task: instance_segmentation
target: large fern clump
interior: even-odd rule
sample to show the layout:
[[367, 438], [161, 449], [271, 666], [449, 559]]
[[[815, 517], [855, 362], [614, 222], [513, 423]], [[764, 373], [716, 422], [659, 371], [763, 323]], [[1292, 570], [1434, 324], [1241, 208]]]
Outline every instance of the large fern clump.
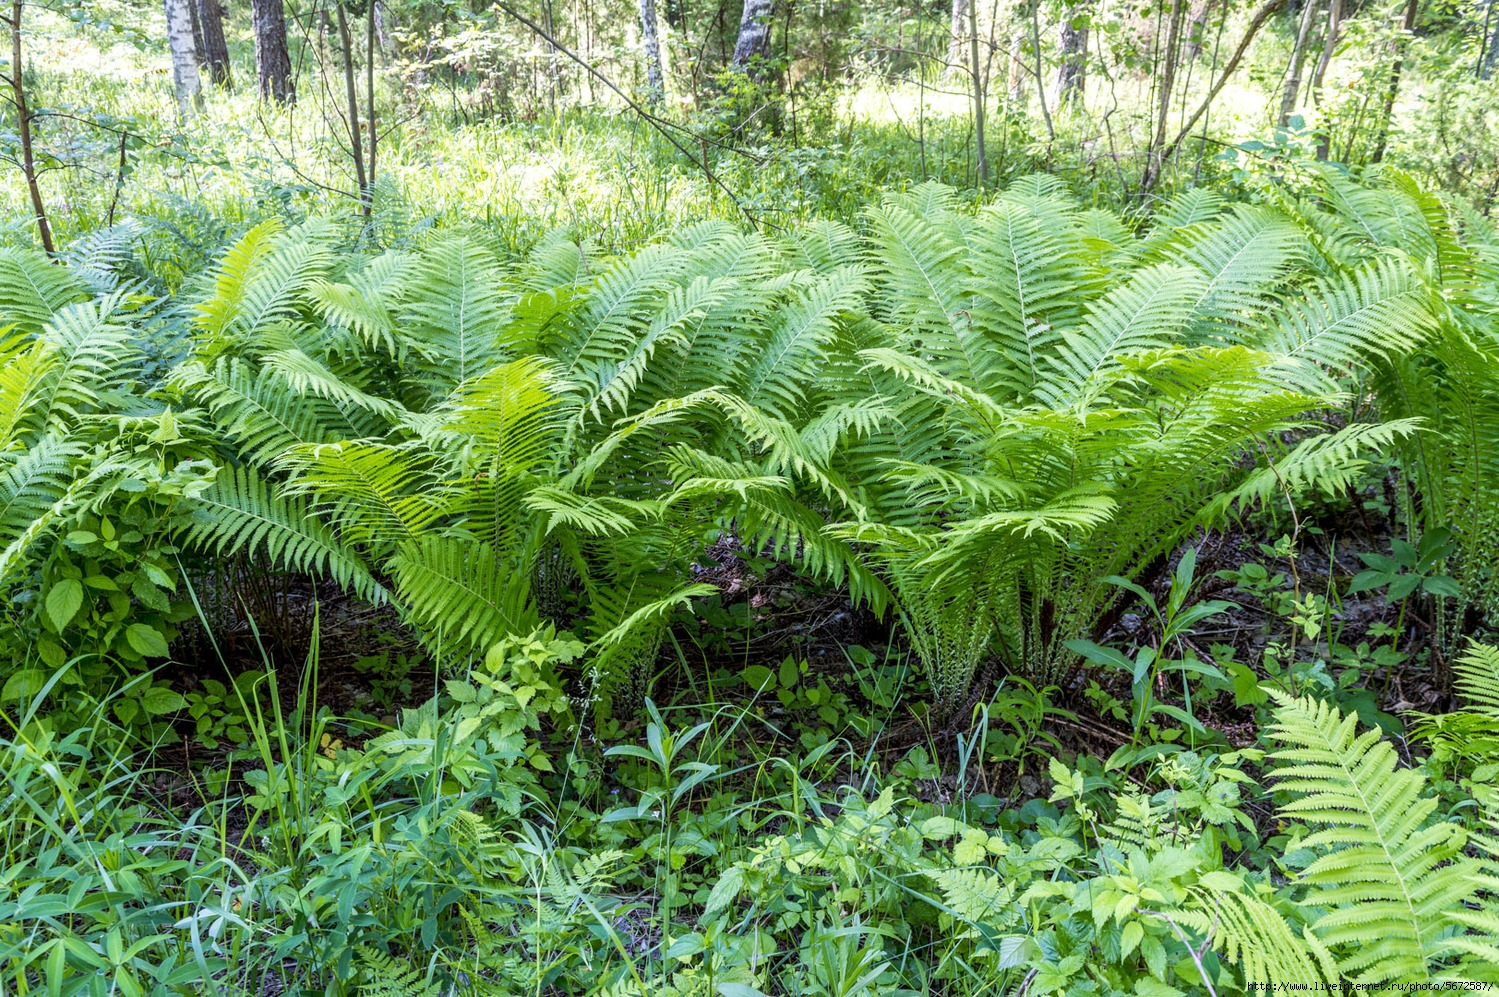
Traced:
[[[219, 469], [177, 537], [188, 552], [325, 575], [366, 599], [394, 604], [434, 649], [461, 657], [552, 617], [587, 632], [611, 682], [641, 688], [675, 607], [702, 593], [692, 562], [711, 532], [731, 534], [749, 551], [783, 558], [880, 611], [893, 604], [932, 681], [939, 715], [957, 712], [987, 659], [1047, 685], [1074, 667], [1068, 643], [1108, 621], [1119, 590], [1103, 578], [1143, 578], [1194, 528], [1278, 492], [1345, 483], [1371, 450], [1400, 448], [1421, 494], [1419, 521], [1452, 520], [1462, 583], [1473, 607], [1487, 599], [1490, 500], [1488, 297], [1482, 242], [1462, 245], [1441, 206], [1405, 180], [1358, 188], [1329, 175], [1318, 198], [1231, 206], [1195, 190], [1164, 206], [1139, 233], [1109, 211], [1083, 208], [1052, 178], [1027, 178], [973, 211], [935, 183], [888, 196], [868, 210], [865, 235], [830, 221], [776, 238], [702, 222], [630, 254], [606, 259], [591, 243], [554, 234], [519, 262], [504, 263], [473, 236], [433, 232], [387, 252], [353, 251], [330, 222], [255, 226], [176, 296], [170, 319], [190, 331], [164, 384], [147, 378], [132, 336], [146, 321], [112, 284], [14, 252], [0, 259], [0, 307], [14, 327], [6, 345], [5, 568], [53, 528], [57, 501], [80, 502], [104, 472], [83, 470], [80, 430], [94, 441], [100, 412], [153, 417], [171, 408], [186, 449]], [[1353, 375], [1374, 373], [1386, 422], [1354, 421], [1332, 431]], [[1418, 395], [1466, 417], [1435, 425]]]
[[[553, 238], [508, 271], [473, 239], [436, 237], [420, 251], [350, 259], [337, 254], [334, 230], [313, 222], [287, 231], [271, 224], [248, 232], [205, 280], [196, 305], [197, 349], [170, 380], [183, 404], [201, 406], [219, 432], [218, 456], [232, 467], [203, 498], [188, 541], [219, 555], [266, 555], [285, 569], [324, 572], [368, 598], [393, 601], [436, 650], [459, 655], [482, 650], [507, 633], [529, 633], [541, 615], [582, 612], [608, 683], [648, 670], [673, 606], [712, 590], [692, 580], [690, 566], [710, 523], [732, 530], [757, 550], [769, 547], [879, 603], [883, 586], [846, 548], [821, 536], [823, 521], [803, 500], [849, 491], [823, 469], [827, 447], [804, 437], [809, 393], [846, 313], [856, 311], [867, 284], [856, 265], [787, 267], [792, 248], [709, 223], [610, 263], [593, 260], [593, 247]], [[570, 609], [557, 598], [559, 581], [578, 580], [584, 605]], [[755, 343], [763, 326], [771, 348]]]
[[1433, 332], [1420, 351], [1391, 351], [1373, 364], [1371, 383], [1380, 413], [1385, 419], [1417, 418], [1419, 429], [1394, 447], [1403, 480], [1401, 517], [1413, 543], [1435, 528], [1449, 531], [1455, 551], [1445, 568], [1462, 590], [1459, 598], [1442, 600], [1436, 608], [1438, 651], [1449, 657], [1458, 651], [1458, 636], [1478, 622], [1475, 617], [1499, 615], [1499, 465], [1499, 234], [1491, 219], [1463, 211], [1399, 171], [1385, 168], [1373, 184], [1360, 184], [1325, 166], [1306, 178], [1310, 197], [1284, 200], [1315, 248], [1317, 265], [1335, 274], [1355, 274], [1376, 266], [1398, 266], [1409, 272], [1414, 292], [1424, 294], [1435, 319]]
[[914, 645], [929, 663], [941, 710], [956, 709], [979, 662], [993, 652], [1012, 670], [1048, 683], [1065, 676], [1075, 658], [1065, 645], [1104, 618], [1117, 592], [1103, 578], [1136, 578], [1166, 555], [1189, 530], [1220, 515], [1231, 503], [1338, 479], [1366, 453], [1410, 431], [1410, 423], [1351, 424], [1333, 434], [1313, 414], [1341, 405], [1340, 376], [1376, 357], [1397, 356], [1427, 338], [1435, 323], [1423, 284], [1391, 259], [1331, 277], [1313, 267], [1311, 242], [1288, 215], [1270, 208], [1232, 208], [1199, 191], [1166, 207], [1143, 238], [1103, 211], [1081, 209], [1050, 179], [1020, 181], [976, 215], [960, 211], [952, 191], [930, 184], [871, 208], [870, 257], [884, 263], [865, 343], [849, 366], [848, 391], [881, 400], [877, 428], [845, 436], [832, 468], [858, 485], [866, 511], [837, 528], [837, 535], [865, 550], [891, 581]]

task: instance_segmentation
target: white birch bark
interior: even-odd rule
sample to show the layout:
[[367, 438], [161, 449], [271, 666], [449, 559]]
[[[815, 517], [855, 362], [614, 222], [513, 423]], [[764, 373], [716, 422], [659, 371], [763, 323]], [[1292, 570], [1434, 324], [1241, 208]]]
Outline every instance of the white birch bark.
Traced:
[[203, 106], [202, 88], [198, 57], [194, 40], [191, 13], [188, 6], [189, 0], [164, 0], [168, 40], [173, 71], [174, 87], [181, 118], [189, 118]]

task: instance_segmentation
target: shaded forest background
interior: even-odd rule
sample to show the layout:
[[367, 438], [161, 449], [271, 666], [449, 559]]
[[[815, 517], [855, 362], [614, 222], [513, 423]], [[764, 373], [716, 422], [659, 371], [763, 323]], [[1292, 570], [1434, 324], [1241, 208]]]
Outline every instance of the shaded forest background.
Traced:
[[1391, 161], [1487, 208], [1499, 183], [1494, 81], [1499, 19], [1493, 2], [1307, 0], [1161, 0], [1157, 3], [967, 0], [919, 5], [778, 0], [502, 3], [169, 2], [165, 4], [17, 2], [10, 9], [12, 75], [4, 154], [27, 182], [6, 187], [13, 220], [43, 213], [62, 234], [82, 232], [175, 195], [231, 219], [320, 204], [490, 222], [521, 248], [551, 227], [587, 219], [615, 246], [630, 245], [687, 217], [726, 216], [775, 229], [815, 216], [852, 217], [874, 189], [935, 179], [960, 187], [996, 187], [1035, 170], [1053, 172], [1110, 204], [1135, 212], [1191, 184], [1227, 184], [1275, 159], [1325, 159], [1355, 168]]

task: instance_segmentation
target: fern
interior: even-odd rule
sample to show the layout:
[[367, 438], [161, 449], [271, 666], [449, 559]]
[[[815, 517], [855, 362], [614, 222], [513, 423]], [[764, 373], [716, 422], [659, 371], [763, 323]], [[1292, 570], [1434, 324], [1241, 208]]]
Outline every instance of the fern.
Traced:
[[320, 401], [306, 399], [288, 390], [274, 371], [259, 370], [236, 358], [221, 358], [211, 369], [191, 360], [174, 370], [172, 384], [207, 407], [220, 431], [238, 446], [239, 452], [251, 464], [263, 467], [295, 447], [336, 441], [345, 429], [336, 410]]
[[252, 229], [229, 251], [213, 274], [212, 292], [197, 305], [197, 324], [207, 338], [208, 354], [251, 340], [274, 323], [292, 318], [301, 309], [303, 294], [327, 278], [334, 262], [329, 229], [322, 223], [310, 223], [284, 232], [278, 222], [268, 221]]
[[1338, 958], [1339, 972], [1358, 983], [1424, 982], [1438, 979], [1434, 964], [1452, 950], [1450, 913], [1468, 903], [1479, 889], [1479, 863], [1463, 854], [1466, 837], [1459, 826], [1431, 819], [1438, 801], [1423, 794], [1424, 780], [1417, 772], [1400, 768], [1395, 752], [1376, 729], [1357, 733], [1355, 715], [1345, 716], [1328, 704], [1271, 691], [1277, 705], [1271, 736], [1285, 746], [1272, 756], [1278, 764], [1272, 774], [1277, 789], [1293, 798], [1280, 809], [1285, 818], [1302, 821], [1316, 829], [1299, 843], [1319, 856], [1300, 874], [1299, 881], [1311, 889], [1304, 903], [1324, 910], [1310, 928]]
[[1327, 370], [1338, 372], [1354, 369], [1374, 358], [1386, 359], [1410, 351], [1430, 333], [1435, 326], [1427, 289], [1412, 273], [1394, 261], [1384, 260], [1365, 266], [1346, 279], [1323, 280], [1308, 293], [1288, 305], [1278, 325], [1264, 341], [1264, 347], [1279, 358], [1281, 367], [1297, 386], [1316, 393], [1326, 384]]
[[1492, 645], [1473, 642], [1465, 653], [1454, 663], [1455, 683], [1470, 709], [1499, 718], [1499, 647]]
[[326, 573], [338, 583], [374, 603], [387, 602], [389, 595], [348, 547], [310, 513], [307, 501], [287, 494], [275, 494], [273, 487], [250, 467], [221, 470], [212, 487], [194, 501], [196, 512], [193, 523], [186, 528], [185, 542], [223, 557], [254, 552], [280, 568], [305, 573]]
[[0, 247], [0, 325], [11, 326], [26, 334], [39, 334], [56, 312], [67, 305], [81, 303], [85, 297], [82, 286], [70, 270], [56, 265], [44, 255], [34, 250]]
[[407, 362], [415, 371], [422, 388], [432, 398], [440, 398], [459, 385], [511, 358], [503, 334], [508, 327], [508, 301], [500, 283], [499, 267], [491, 254], [469, 239], [455, 238], [438, 240], [427, 246], [405, 284], [398, 321], [402, 343], [411, 349]]
[[487, 544], [439, 536], [426, 536], [403, 543], [389, 562], [397, 597], [414, 623], [429, 634], [436, 647], [446, 653], [462, 655], [487, 649], [507, 634], [532, 632], [538, 623], [529, 602], [529, 574], [512, 561], [502, 558]]
[[1201, 932], [1228, 961], [1240, 963], [1245, 983], [1264, 990], [1286, 987], [1320, 990], [1340, 981], [1331, 955], [1313, 933], [1295, 931], [1281, 911], [1261, 897], [1246, 891], [1238, 877], [1222, 872], [1205, 877], [1205, 884], [1192, 890], [1192, 907], [1174, 914], [1181, 922]]

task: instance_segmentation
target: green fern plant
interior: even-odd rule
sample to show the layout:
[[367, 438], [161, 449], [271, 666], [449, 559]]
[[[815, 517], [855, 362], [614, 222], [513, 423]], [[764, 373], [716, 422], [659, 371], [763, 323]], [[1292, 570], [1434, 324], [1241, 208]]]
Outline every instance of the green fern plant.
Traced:
[[1364, 362], [1381, 416], [1387, 420], [1419, 418], [1419, 429], [1393, 446], [1405, 483], [1400, 510], [1409, 543], [1416, 544], [1425, 533], [1438, 528], [1449, 529], [1456, 550], [1445, 571], [1459, 582], [1460, 598], [1434, 600], [1437, 648], [1443, 658], [1457, 653], [1459, 637], [1484, 615], [1499, 612], [1499, 576], [1493, 567], [1499, 554], [1499, 498], [1494, 485], [1499, 467], [1499, 346], [1493, 321], [1499, 307], [1492, 290], [1499, 273], [1492, 223], [1471, 223], [1461, 232], [1449, 205], [1408, 176], [1390, 168], [1380, 172], [1375, 184], [1359, 184], [1325, 166], [1307, 178], [1315, 198], [1283, 199], [1330, 272], [1356, 274], [1361, 283], [1381, 273], [1398, 274], [1408, 299], [1423, 299], [1431, 313], [1431, 330], [1420, 351], [1364, 352]]
[[1430, 746], [1431, 755], [1427, 763], [1436, 772], [1463, 779], [1463, 783], [1484, 806], [1493, 811], [1499, 802], [1492, 789], [1490, 776], [1499, 760], [1499, 647], [1474, 641], [1454, 662], [1455, 685], [1467, 708], [1443, 714], [1411, 713], [1410, 736], [1413, 742]]
[[[1294, 265], [1312, 253], [1291, 220], [1267, 209], [1227, 213], [1199, 198], [1143, 240], [1111, 225], [1107, 241], [1087, 237], [1103, 223], [1076, 208], [1053, 184], [1029, 181], [972, 217], [957, 210], [952, 193], [931, 185], [886, 201], [872, 213], [871, 253], [890, 265], [876, 292], [874, 343], [854, 352], [846, 384], [882, 401], [873, 432], [862, 425], [840, 439], [831, 468], [853, 483], [868, 511], [834, 530], [837, 537], [865, 548], [893, 584], [914, 646], [926, 659], [944, 712], [960, 707], [977, 664], [991, 651], [1012, 670], [1045, 684], [1061, 679], [1076, 661], [1065, 646], [1104, 618], [1116, 597], [1098, 581], [1109, 575], [1135, 579], [1165, 557], [1185, 533], [1277, 484], [1281, 487], [1336, 486], [1373, 446], [1386, 445], [1413, 424], [1350, 427], [1335, 437], [1318, 436], [1308, 414], [1338, 405], [1336, 376], [1387, 347], [1396, 352], [1426, 337], [1433, 323], [1423, 287], [1393, 263], [1345, 277], [1318, 278]], [[1292, 429], [1318, 440], [1288, 449], [1280, 441]], [[1305, 285], [1295, 301], [1281, 302], [1285, 286], [1299, 279]], [[975, 620], [993, 621], [993, 636], [985, 641]]]

